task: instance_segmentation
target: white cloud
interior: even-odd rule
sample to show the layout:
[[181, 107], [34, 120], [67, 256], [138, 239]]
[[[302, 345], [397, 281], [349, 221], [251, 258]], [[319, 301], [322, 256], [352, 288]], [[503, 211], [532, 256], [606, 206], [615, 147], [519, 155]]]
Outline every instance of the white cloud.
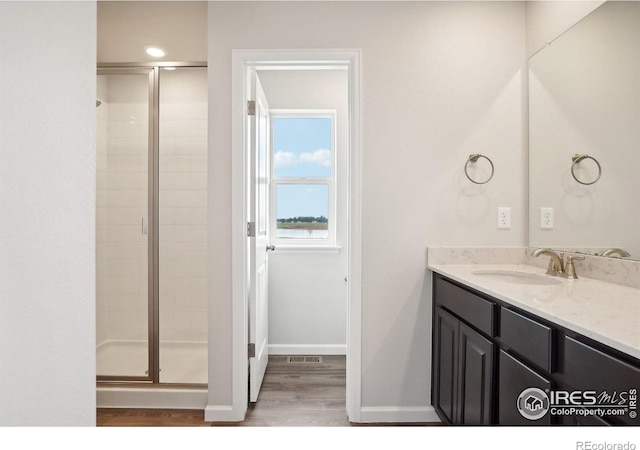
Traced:
[[313, 164], [325, 167], [331, 167], [331, 150], [320, 149], [313, 152], [306, 152], [296, 156], [293, 152], [277, 151], [274, 155], [274, 164], [276, 168], [301, 164], [307, 163], [308, 164]]
[[323, 149], [319, 149], [311, 153], [301, 153], [300, 158], [301, 162], [308, 163], [316, 164], [325, 167], [331, 167], [331, 154], [330, 150]]
[[296, 155], [290, 152], [277, 151], [274, 155], [274, 164], [276, 168], [298, 164], [298, 159]]

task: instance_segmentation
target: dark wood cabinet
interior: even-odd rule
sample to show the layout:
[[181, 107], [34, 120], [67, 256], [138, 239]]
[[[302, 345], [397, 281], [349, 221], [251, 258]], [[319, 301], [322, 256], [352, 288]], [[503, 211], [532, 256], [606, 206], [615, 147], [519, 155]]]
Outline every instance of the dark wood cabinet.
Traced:
[[481, 297], [455, 284], [449, 282], [443, 279], [439, 279], [434, 286], [434, 295], [438, 300], [438, 304], [459, 317], [461, 317], [473, 327], [489, 336], [493, 336], [496, 328], [495, 324], [496, 312], [496, 304]]
[[457, 407], [456, 402], [458, 367], [459, 320], [441, 308], [437, 308], [435, 315], [434, 351], [433, 358], [434, 362], [433, 385], [433, 391], [434, 403], [438, 405], [445, 421], [449, 423], [457, 423]]
[[[549, 413], [537, 420], [533, 420], [526, 418], [520, 412], [518, 408], [518, 401], [520, 396], [526, 389], [537, 388], [543, 391], [550, 392], [552, 384], [551, 381], [540, 375], [532, 369], [503, 350], [499, 351], [498, 404], [498, 423], [502, 425], [514, 425], [518, 426], [533, 425], [548, 425], [551, 423]], [[521, 409], [525, 405], [520, 405]]]
[[492, 423], [492, 407], [493, 343], [449, 313], [442, 308], [438, 308], [435, 313], [434, 358], [433, 388], [434, 403], [438, 405], [439, 411], [445, 421], [452, 424], [479, 425]]
[[555, 372], [555, 350], [554, 329], [522, 315], [508, 308], [500, 308], [500, 327], [499, 338], [504, 346], [508, 347], [511, 351], [517, 354], [522, 359], [548, 373]]
[[464, 323], [460, 323], [459, 340], [458, 399], [459, 411], [458, 420], [460, 424], [472, 425], [492, 424], [493, 374], [494, 344]]
[[[594, 391], [598, 396], [598, 402], [610, 409], [617, 408], [622, 404], [624, 409], [628, 406], [637, 412], [638, 407], [632, 398], [640, 388], [640, 368], [624, 361], [615, 356], [597, 349], [575, 338], [567, 337], [564, 341], [563, 347], [565, 359], [564, 381], [572, 390], [583, 391]], [[611, 417], [612, 422], [631, 425], [640, 425], [640, 421], [637, 417], [632, 417], [628, 414], [622, 414]]]
[[[640, 361], [636, 359], [572, 331], [437, 274], [434, 274], [432, 381], [432, 403], [439, 417], [447, 424], [548, 425], [640, 425], [640, 420], [637, 416], [637, 392], [640, 388]], [[585, 392], [595, 393], [606, 402], [617, 400], [627, 407], [624, 414], [587, 415], [581, 412], [580, 396]], [[554, 412], [554, 406], [573, 405], [566, 402], [569, 394], [575, 397], [580, 412], [573, 414]], [[536, 417], [539, 397], [546, 401], [547, 408], [540, 408], [541, 414]]]

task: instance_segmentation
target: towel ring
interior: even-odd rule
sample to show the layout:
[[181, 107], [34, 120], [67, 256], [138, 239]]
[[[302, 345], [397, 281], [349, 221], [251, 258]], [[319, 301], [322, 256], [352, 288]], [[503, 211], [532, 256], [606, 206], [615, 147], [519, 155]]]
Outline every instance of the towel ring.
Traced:
[[[574, 179], [579, 183], [583, 185], [591, 185], [596, 183], [600, 178], [602, 174], [601, 164], [593, 157], [585, 154], [574, 154], [572, 157], [571, 174]], [[576, 165], [586, 159], [590, 159], [594, 161], [597, 166], [598, 170], [598, 174], [595, 180], [590, 182], [585, 182], [580, 180], [576, 175], [574, 171]]]
[[[467, 160], [465, 164], [464, 171], [466, 176], [472, 183], [477, 184], [485, 184], [489, 182], [492, 178], [494, 174], [494, 166], [491, 160], [487, 156], [480, 154], [471, 154]], [[487, 160], [491, 167], [491, 172], [488, 178], [484, 181], [476, 181], [469, 175], [468, 170], [469, 163], [476, 163], [479, 158], [483, 158]]]

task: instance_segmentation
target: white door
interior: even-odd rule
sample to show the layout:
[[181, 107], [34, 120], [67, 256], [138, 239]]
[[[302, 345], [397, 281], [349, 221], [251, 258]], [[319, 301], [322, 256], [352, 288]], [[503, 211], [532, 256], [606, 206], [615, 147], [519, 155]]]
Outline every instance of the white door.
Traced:
[[249, 364], [249, 401], [253, 403], [257, 400], [266, 369], [268, 360], [268, 250], [274, 248], [269, 246], [268, 237], [269, 212], [268, 199], [270, 170], [268, 161], [270, 140], [269, 135], [269, 110], [267, 101], [258, 77], [254, 70], [249, 73], [251, 90], [249, 98], [255, 106], [247, 105], [249, 110], [254, 109], [256, 114], [248, 110], [249, 128], [249, 195], [249, 265], [250, 269], [249, 310], [249, 342], [253, 347], [254, 357], [250, 353]]

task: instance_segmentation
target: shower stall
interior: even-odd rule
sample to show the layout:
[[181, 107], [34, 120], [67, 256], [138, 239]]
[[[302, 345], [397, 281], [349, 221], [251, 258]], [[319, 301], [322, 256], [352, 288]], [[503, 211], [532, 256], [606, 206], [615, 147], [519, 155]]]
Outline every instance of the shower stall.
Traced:
[[98, 406], [149, 406], [114, 404], [107, 394], [126, 393], [118, 398], [133, 398], [132, 392], [155, 391], [155, 396], [164, 389], [186, 393], [190, 389], [206, 393], [207, 377], [207, 310], [206, 297], [207, 275], [207, 70], [204, 64], [173, 64], [144, 67], [113, 65], [97, 68], [97, 209], [96, 214], [97, 296], [97, 358]]

